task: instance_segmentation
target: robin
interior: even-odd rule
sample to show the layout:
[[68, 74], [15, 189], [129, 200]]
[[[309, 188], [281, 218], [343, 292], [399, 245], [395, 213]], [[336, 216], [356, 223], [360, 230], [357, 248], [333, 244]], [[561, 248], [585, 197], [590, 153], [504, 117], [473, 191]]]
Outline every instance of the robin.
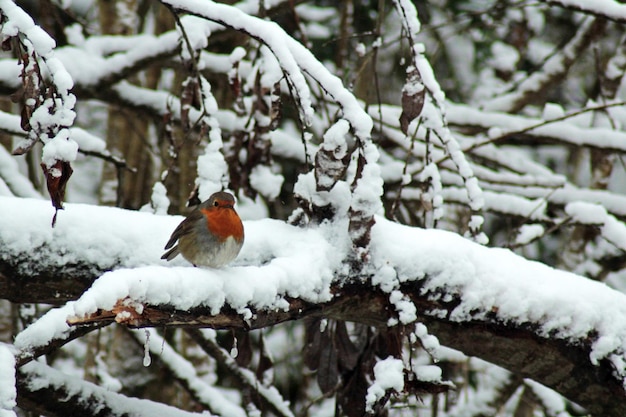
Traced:
[[180, 254], [195, 266], [205, 266], [217, 268], [227, 264], [236, 258], [244, 242], [244, 234], [242, 222], [234, 208], [235, 200], [232, 194], [225, 192], [215, 192], [210, 198], [199, 205], [176, 227], [164, 249], [170, 249], [160, 258], [170, 261]]

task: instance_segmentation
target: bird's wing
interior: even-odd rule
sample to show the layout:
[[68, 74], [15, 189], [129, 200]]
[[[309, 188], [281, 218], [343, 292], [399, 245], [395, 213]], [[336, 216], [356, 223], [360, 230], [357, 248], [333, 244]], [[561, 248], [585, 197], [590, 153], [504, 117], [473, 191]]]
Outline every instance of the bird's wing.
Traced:
[[186, 219], [181, 222], [173, 232], [164, 249], [168, 249], [172, 247], [180, 238], [190, 233], [193, 229], [195, 223], [203, 217], [203, 215], [200, 210], [194, 209], [187, 217]]

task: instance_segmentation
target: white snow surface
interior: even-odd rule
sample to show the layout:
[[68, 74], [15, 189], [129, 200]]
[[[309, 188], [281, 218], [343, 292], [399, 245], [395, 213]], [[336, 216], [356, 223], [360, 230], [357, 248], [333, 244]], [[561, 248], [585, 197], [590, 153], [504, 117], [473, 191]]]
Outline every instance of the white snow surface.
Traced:
[[386, 391], [390, 389], [400, 393], [404, 387], [404, 365], [402, 360], [390, 357], [377, 362], [374, 367], [374, 383], [368, 388], [366, 398], [366, 411], [371, 412], [372, 408], [376, 401], [384, 396]]
[[[30, 334], [17, 336], [16, 346], [20, 349], [43, 344], [54, 337], [65, 337], [65, 316], [90, 314], [98, 309], [111, 309], [117, 301], [125, 298], [154, 305], [167, 304], [183, 310], [202, 305], [217, 313], [226, 303], [250, 319], [250, 305], [260, 309], [286, 309], [288, 305], [283, 296], [301, 297], [314, 303], [331, 300], [330, 286], [344, 275], [342, 260], [349, 245], [347, 221], [306, 229], [290, 226], [280, 221], [268, 219], [244, 222], [246, 241], [234, 265], [220, 269], [193, 268], [180, 257], [170, 263], [160, 260], [163, 246], [181, 218], [69, 203], [60, 214], [55, 229], [49, 228], [53, 209], [49, 203], [41, 200], [0, 197], [0, 240], [4, 256], [18, 256], [30, 251], [33, 261], [52, 262], [92, 262], [103, 268], [119, 268], [103, 274], [75, 303], [65, 307], [66, 311], [52, 310], [27, 330]], [[400, 284], [418, 280], [423, 293], [438, 294], [443, 293], [458, 297], [460, 302], [449, 318], [459, 322], [483, 318], [495, 311], [498, 319], [514, 324], [535, 323], [540, 335], [561, 338], [577, 343], [594, 334], [590, 362], [595, 363], [604, 357], [612, 361], [619, 375], [626, 376], [626, 296], [604, 284], [527, 260], [505, 249], [483, 247], [454, 233], [408, 227], [377, 217], [371, 236], [371, 258], [373, 267], [379, 271], [371, 281], [398, 300], [405, 319], [414, 314], [396, 289], [401, 291]], [[35, 326], [41, 326], [47, 332], [35, 332]], [[49, 248], [42, 254], [34, 248]], [[59, 258], [51, 260], [42, 256]]]
[[0, 417], [14, 416], [12, 409], [17, 405], [16, 400], [17, 392], [16, 394], [15, 361], [13, 354], [9, 346], [0, 343], [0, 379], [3, 383], [0, 386]]

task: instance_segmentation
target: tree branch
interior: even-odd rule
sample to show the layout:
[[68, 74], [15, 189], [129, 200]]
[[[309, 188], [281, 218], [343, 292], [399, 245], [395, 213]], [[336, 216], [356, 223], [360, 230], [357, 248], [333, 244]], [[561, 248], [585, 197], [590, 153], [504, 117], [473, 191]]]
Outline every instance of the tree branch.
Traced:
[[[425, 323], [432, 334], [436, 335], [442, 344], [501, 366], [523, 377], [533, 379], [553, 389], [599, 416], [626, 416], [626, 398], [621, 379], [614, 375], [609, 360], [602, 360], [597, 367], [588, 362], [593, 339], [581, 340], [575, 344], [562, 339], [548, 338], [541, 335], [541, 330], [536, 323], [512, 324], [497, 319], [494, 314], [476, 311], [472, 320], [458, 322], [450, 318], [460, 299], [427, 291], [420, 285], [414, 282], [403, 285], [400, 290], [408, 295], [420, 313], [419, 320]], [[182, 311], [166, 306], [142, 305], [142, 314], [134, 310], [129, 314], [123, 314], [119, 311], [101, 312], [87, 318], [74, 318], [70, 320], [71, 324], [76, 325], [99, 321], [118, 322], [131, 327], [191, 326], [196, 327], [255, 329], [272, 326], [281, 322], [315, 316], [361, 323], [378, 327], [387, 325], [387, 320], [395, 314], [389, 304], [389, 295], [364, 283], [353, 284], [334, 288], [335, 295], [329, 303], [312, 304], [299, 299], [289, 299], [290, 307], [284, 311], [253, 310], [253, 317], [247, 321], [231, 308], [226, 307], [217, 314], [213, 314], [206, 308], [200, 307]], [[602, 403], [597, 402], [598, 397], [604, 399]]]
[[128, 397], [65, 374], [38, 362], [33, 362], [18, 369], [17, 374], [17, 401], [20, 408], [51, 417], [80, 416], [101, 416], [118, 417], [126, 416], [147, 417], [171, 415], [197, 417], [206, 414], [191, 413], [163, 404], [151, 401]]
[[575, 0], [543, 0], [546, 4], [580, 12], [604, 18], [620, 23], [626, 23], [626, 6], [614, 0], [596, 0], [593, 2], [583, 2]]

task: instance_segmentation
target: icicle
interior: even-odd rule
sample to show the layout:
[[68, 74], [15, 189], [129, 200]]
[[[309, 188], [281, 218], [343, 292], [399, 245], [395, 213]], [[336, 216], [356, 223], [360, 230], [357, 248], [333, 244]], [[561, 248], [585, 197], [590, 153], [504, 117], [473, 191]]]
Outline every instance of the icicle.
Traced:
[[233, 358], [237, 358], [238, 354], [237, 342], [237, 338], [235, 337], [234, 336], [233, 345], [230, 351], [230, 356]]
[[150, 337], [150, 333], [148, 329], [145, 329], [145, 333], [146, 339], [144, 345], [144, 351], [143, 366], [145, 367], [149, 367], [151, 363], [151, 359], [149, 345]]

